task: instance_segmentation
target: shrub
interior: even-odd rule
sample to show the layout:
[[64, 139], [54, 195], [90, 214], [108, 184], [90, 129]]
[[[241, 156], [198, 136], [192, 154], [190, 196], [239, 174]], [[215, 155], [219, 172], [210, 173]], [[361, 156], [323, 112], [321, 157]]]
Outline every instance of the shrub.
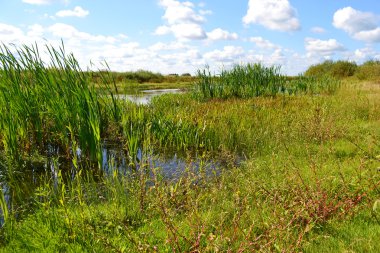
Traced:
[[368, 61], [367, 61], [358, 67], [357, 71], [355, 75], [358, 79], [363, 80], [371, 80], [375, 79], [379, 80], [380, 78], [380, 61], [378, 60], [370, 60]]
[[336, 62], [329, 60], [328, 60], [321, 63], [310, 66], [306, 72], [305, 71], [305, 76], [311, 77], [331, 76], [329, 77], [342, 78], [349, 77], [354, 75], [357, 69], [357, 65], [355, 62], [345, 61], [336, 61]]
[[345, 61], [336, 61], [338, 62], [334, 62], [331, 69], [331, 75], [332, 77], [341, 78], [349, 77], [354, 75], [357, 69], [357, 65], [355, 62]]
[[329, 72], [332, 67], [333, 63], [334, 65], [333, 61], [329, 60], [328, 60], [321, 63], [310, 66], [306, 71], [305, 74], [305, 76], [311, 77], [309, 76], [321, 76], [328, 75]]

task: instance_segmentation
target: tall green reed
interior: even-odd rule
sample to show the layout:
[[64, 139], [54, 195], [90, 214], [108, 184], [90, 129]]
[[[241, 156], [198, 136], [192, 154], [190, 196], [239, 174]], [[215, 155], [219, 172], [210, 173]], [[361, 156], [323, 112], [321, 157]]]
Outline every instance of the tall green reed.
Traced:
[[78, 62], [73, 55], [66, 52], [63, 44], [59, 49], [47, 45], [44, 52], [48, 58], [47, 62], [43, 61], [37, 45], [32, 46], [12, 47], [1, 45], [0, 50], [0, 65], [2, 72], [0, 79], [0, 105], [3, 109], [0, 119], [0, 137], [8, 157], [19, 161], [23, 155], [33, 152], [42, 152], [47, 149], [48, 145], [56, 145], [62, 147], [68, 157], [77, 151], [71, 147], [75, 138], [83, 154], [91, 160], [96, 161], [101, 165], [101, 137], [104, 126], [107, 122], [108, 110], [117, 118], [117, 109], [111, 107], [95, 90], [90, 82], [91, 78], [88, 73], [81, 70]]
[[315, 77], [310, 77], [300, 76], [293, 78], [287, 78], [281, 74], [281, 70], [280, 66], [275, 66], [267, 67], [259, 63], [254, 64], [236, 65], [229, 70], [224, 69], [217, 75], [211, 73], [208, 67], [202, 70], [198, 70], [197, 80], [193, 94], [199, 99], [220, 98], [248, 98], [264, 96], [274, 96], [278, 94], [319, 94], [323, 93], [332, 94], [340, 87], [340, 82], [336, 78], [327, 76]]
[[250, 64], [243, 65], [236, 65], [231, 69], [227, 70], [223, 69], [218, 76], [212, 75], [208, 67], [202, 70], [198, 70], [198, 79], [195, 90], [195, 95], [202, 98], [219, 98], [238, 97], [243, 98], [256, 97], [266, 95], [275, 96], [281, 89], [282, 91], [285, 82], [285, 78], [280, 72], [280, 67], [276, 66], [266, 67], [260, 63]]

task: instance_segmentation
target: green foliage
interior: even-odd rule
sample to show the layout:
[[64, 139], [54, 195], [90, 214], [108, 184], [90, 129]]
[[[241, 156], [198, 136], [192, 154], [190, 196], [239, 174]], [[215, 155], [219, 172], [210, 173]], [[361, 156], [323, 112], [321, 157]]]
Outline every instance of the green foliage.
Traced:
[[308, 68], [305, 73], [305, 76], [313, 76], [311, 77], [320, 76], [325, 76], [329, 74], [334, 63], [330, 60], [327, 60], [322, 63], [313, 65]]
[[344, 78], [349, 77], [354, 75], [357, 69], [357, 65], [355, 62], [345, 61], [335, 61], [327, 60], [322, 63], [310, 66], [305, 72], [305, 76], [312, 77], [318, 77], [327, 76], [337, 78]]
[[380, 80], [380, 61], [370, 60], [371, 61], [367, 61], [358, 67], [358, 69], [355, 75], [360, 80]]
[[355, 62], [345, 61], [335, 61], [331, 69], [331, 76], [337, 78], [342, 78], [349, 77], [354, 75], [357, 69], [357, 65]]

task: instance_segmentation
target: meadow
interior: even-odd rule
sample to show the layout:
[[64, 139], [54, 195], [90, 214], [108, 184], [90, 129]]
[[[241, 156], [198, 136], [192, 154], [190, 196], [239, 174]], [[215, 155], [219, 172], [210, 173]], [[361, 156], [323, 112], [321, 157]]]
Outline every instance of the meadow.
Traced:
[[[284, 77], [279, 67], [267, 67], [258, 63], [238, 65], [215, 74], [207, 68], [199, 70], [197, 76], [164, 76], [150, 72], [120, 73], [81, 70], [74, 56], [59, 48], [45, 47], [50, 56], [49, 63], [43, 62], [36, 47], [9, 48], [2, 46], [0, 50], [0, 138], [0, 186], [0, 208], [2, 216], [0, 234], [0, 252], [348, 252], [380, 252], [380, 216], [380, 63], [373, 61], [358, 65], [347, 62], [327, 62], [310, 67], [301, 77]], [[186, 89], [186, 93], [156, 96], [147, 106], [117, 99], [116, 94], [148, 87], [169, 87], [165, 84]], [[169, 160], [174, 156], [185, 161], [186, 167], [172, 165], [168, 175], [156, 158]], [[105, 158], [105, 150], [114, 154]]]

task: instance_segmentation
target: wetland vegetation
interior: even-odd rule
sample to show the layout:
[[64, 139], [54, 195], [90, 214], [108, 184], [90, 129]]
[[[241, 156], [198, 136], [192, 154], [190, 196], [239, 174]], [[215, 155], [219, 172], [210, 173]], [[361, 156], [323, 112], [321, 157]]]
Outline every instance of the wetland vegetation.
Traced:
[[[278, 67], [267, 67], [260, 64], [237, 65], [216, 75], [206, 68], [193, 77], [164, 76], [148, 72], [122, 74], [105, 71], [82, 71], [73, 55], [65, 53], [64, 48], [45, 47], [51, 61], [44, 63], [35, 47], [9, 48], [2, 46], [0, 52], [0, 138], [1, 142], [0, 175], [0, 208], [2, 216], [0, 234], [0, 251], [5, 252], [331, 252], [379, 252], [380, 222], [380, 63], [372, 61], [359, 66], [348, 62], [327, 62], [311, 67], [302, 77], [284, 77]], [[136, 104], [116, 97], [130, 86], [132, 90], [141, 85], [145, 89], [149, 80], [160, 85], [182, 83], [188, 92], [177, 94], [166, 94], [152, 98], [149, 104]], [[166, 174], [162, 161], [172, 162], [174, 157], [181, 159], [181, 166], [173, 162]], [[138, 74], [152, 77], [140, 83]]]

